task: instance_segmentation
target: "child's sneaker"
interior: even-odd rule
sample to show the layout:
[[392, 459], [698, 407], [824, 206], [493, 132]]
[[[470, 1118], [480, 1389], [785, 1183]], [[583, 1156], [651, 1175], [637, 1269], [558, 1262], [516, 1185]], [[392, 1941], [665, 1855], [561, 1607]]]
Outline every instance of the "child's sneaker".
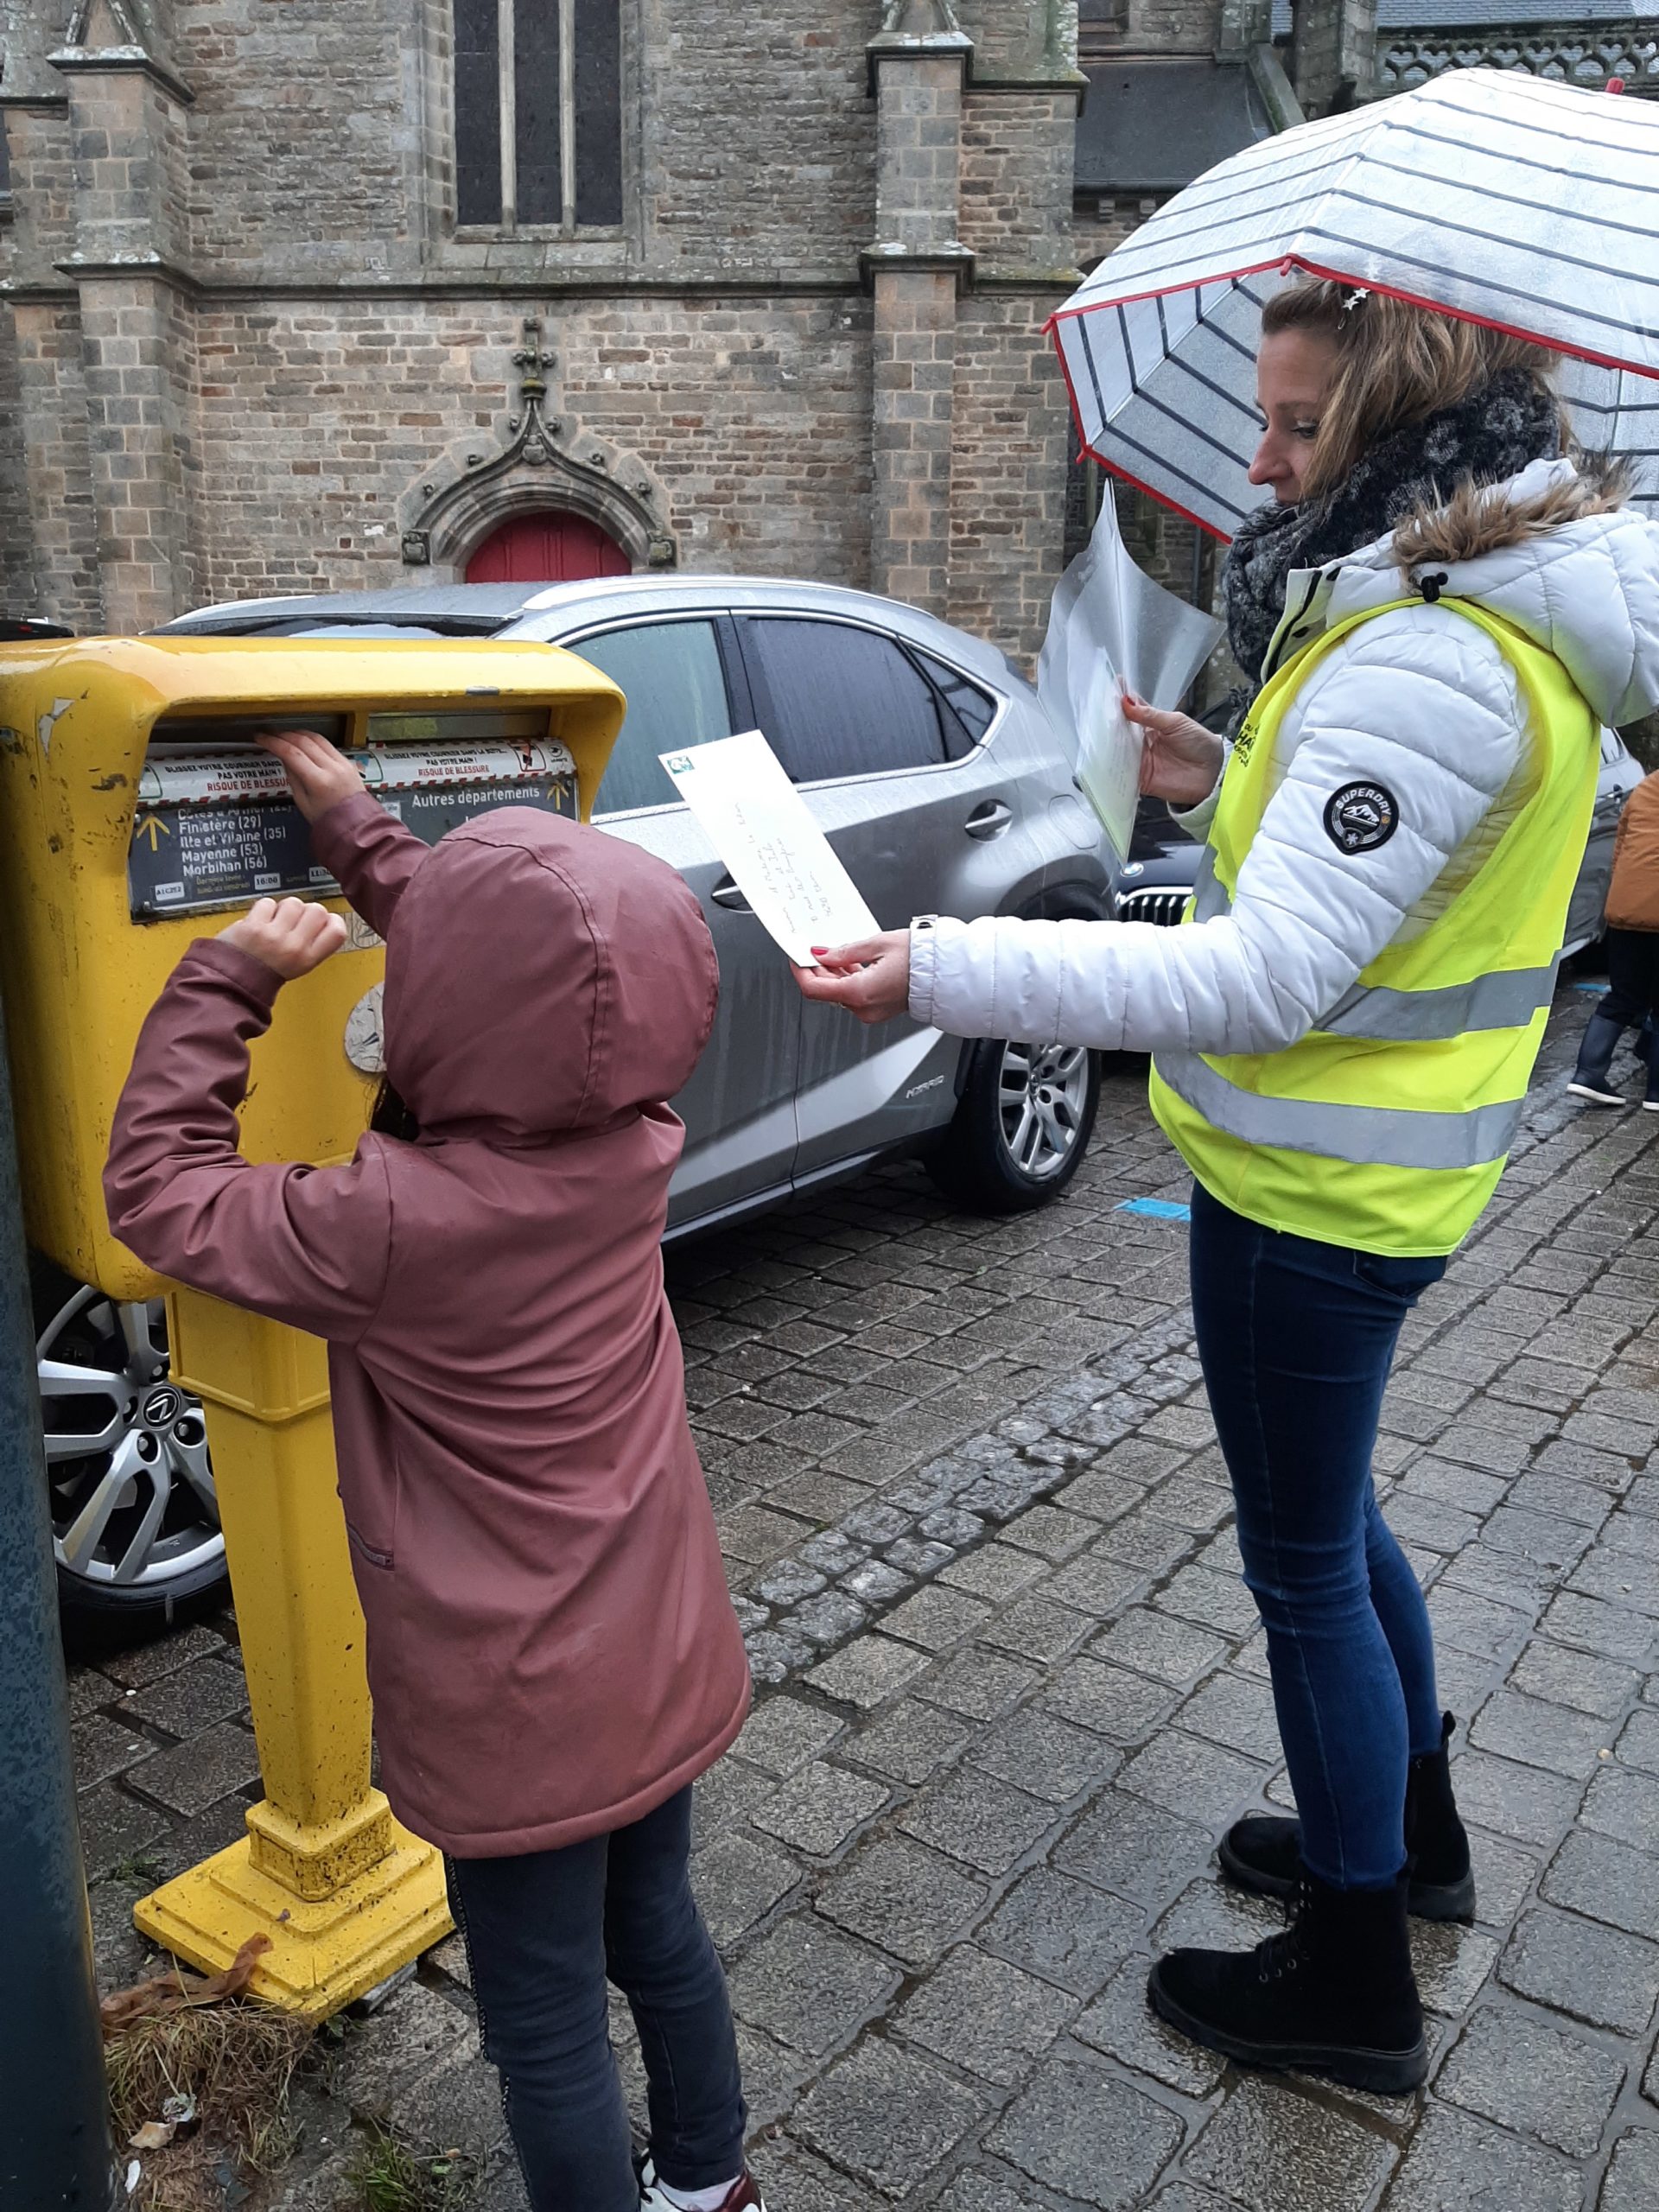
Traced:
[[[656, 2174], [653, 2160], [648, 2153], [639, 2164], [641, 2212], [683, 2212], [683, 2197], [671, 2196]], [[745, 2171], [708, 2212], [766, 2212], [759, 2187], [752, 2177]]]
[[1624, 1094], [1612, 1089], [1606, 1078], [1581, 1079], [1575, 1075], [1567, 1086], [1570, 1094], [1601, 1106], [1619, 1107], [1627, 1103]]

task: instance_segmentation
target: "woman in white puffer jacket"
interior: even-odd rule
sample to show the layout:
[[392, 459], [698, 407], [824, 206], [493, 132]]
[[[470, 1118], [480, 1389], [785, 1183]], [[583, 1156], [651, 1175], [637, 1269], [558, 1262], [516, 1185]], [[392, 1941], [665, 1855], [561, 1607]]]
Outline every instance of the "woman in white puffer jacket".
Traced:
[[1154, 1967], [1151, 2000], [1182, 2031], [1243, 2062], [1315, 2069], [1359, 2087], [1402, 2093], [1422, 2081], [1427, 2063], [1405, 1916], [1474, 1917], [1468, 1845], [1453, 1802], [1428, 1618], [1414, 1574], [1378, 1512], [1370, 1468], [1383, 1388], [1400, 1327], [1496, 1185], [1546, 1016], [1566, 908], [1593, 798], [1599, 726], [1637, 719], [1659, 702], [1659, 535], [1603, 474], [1564, 458], [1550, 357], [1516, 339], [1376, 295], [1301, 282], [1268, 303], [1256, 372], [1264, 430], [1250, 479], [1274, 494], [1234, 541], [1225, 580], [1230, 644], [1261, 683], [1233, 749], [1187, 717], [1132, 705], [1147, 735], [1143, 784], [1210, 843], [1189, 926], [932, 918], [820, 957], [800, 988], [874, 1021], [904, 1012], [954, 1034], [1154, 1052], [1154, 1104], [1195, 1173], [1192, 1247], [1195, 1333], [1232, 1486], [1244, 1570], [1265, 1624], [1275, 1706], [1300, 1821], [1249, 1815], [1222, 1842], [1223, 1871], [1247, 1888], [1297, 1900], [1291, 1929], [1248, 1954], [1182, 1950]]

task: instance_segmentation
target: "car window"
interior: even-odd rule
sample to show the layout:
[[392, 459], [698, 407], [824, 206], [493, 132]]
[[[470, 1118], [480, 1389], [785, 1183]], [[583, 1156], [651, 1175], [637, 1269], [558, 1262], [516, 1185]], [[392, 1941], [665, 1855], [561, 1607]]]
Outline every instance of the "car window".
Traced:
[[804, 782], [939, 765], [951, 755], [945, 727], [950, 710], [916, 660], [893, 640], [870, 630], [837, 622], [781, 617], [754, 617], [745, 623], [745, 650], [770, 709], [766, 732], [792, 780]]
[[982, 741], [995, 717], [997, 702], [964, 676], [926, 652], [914, 646], [907, 648], [931, 680], [944, 709], [944, 738], [948, 758], [961, 758]]
[[677, 802], [679, 795], [660, 765], [660, 753], [734, 734], [715, 626], [708, 620], [638, 625], [582, 639], [569, 648], [616, 682], [627, 696], [627, 713], [596, 797], [594, 812], [600, 816]]

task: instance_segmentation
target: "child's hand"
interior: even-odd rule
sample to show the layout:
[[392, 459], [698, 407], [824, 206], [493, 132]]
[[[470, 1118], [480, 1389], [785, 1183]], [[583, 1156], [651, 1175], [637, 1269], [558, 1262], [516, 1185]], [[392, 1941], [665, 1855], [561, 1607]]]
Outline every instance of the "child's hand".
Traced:
[[337, 951], [346, 939], [346, 925], [342, 918], [320, 905], [290, 897], [276, 901], [267, 897], [259, 899], [247, 912], [220, 932], [220, 940], [251, 956], [285, 980], [294, 980], [313, 970]]
[[306, 731], [270, 732], [260, 735], [257, 742], [280, 762], [286, 774], [296, 806], [308, 822], [314, 822], [321, 815], [365, 788], [358, 769], [333, 744], [318, 734]]

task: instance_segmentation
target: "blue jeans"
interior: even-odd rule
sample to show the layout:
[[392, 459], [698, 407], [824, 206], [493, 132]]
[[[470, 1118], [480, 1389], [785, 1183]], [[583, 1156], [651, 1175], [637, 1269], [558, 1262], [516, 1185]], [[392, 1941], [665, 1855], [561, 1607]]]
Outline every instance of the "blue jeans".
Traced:
[[1193, 1193], [1191, 1248], [1192, 1296], [1199, 1358], [1236, 1502], [1239, 1550], [1265, 1629], [1277, 1721], [1301, 1821], [1303, 1861], [1318, 1878], [1342, 1889], [1383, 1886], [1404, 1865], [1403, 1816], [1408, 1756], [1439, 1750], [1440, 1726], [1430, 1624], [1419, 1583], [1377, 1507], [1370, 1467], [1383, 1391], [1400, 1328], [1419, 1294], [1445, 1274], [1445, 1259], [1390, 1259], [1274, 1231], [1244, 1219], [1198, 1187]]
[[690, 1786], [635, 1824], [555, 1852], [446, 1862], [452, 1910], [466, 1941], [485, 2052], [500, 2070], [505, 2108], [535, 2212], [638, 2212], [630, 2126], [608, 2038], [607, 1978], [628, 1998], [646, 2069], [652, 2154], [661, 2179], [688, 2190], [715, 2186], [741, 2172], [747, 2117], [724, 1974], [690, 1889]]

